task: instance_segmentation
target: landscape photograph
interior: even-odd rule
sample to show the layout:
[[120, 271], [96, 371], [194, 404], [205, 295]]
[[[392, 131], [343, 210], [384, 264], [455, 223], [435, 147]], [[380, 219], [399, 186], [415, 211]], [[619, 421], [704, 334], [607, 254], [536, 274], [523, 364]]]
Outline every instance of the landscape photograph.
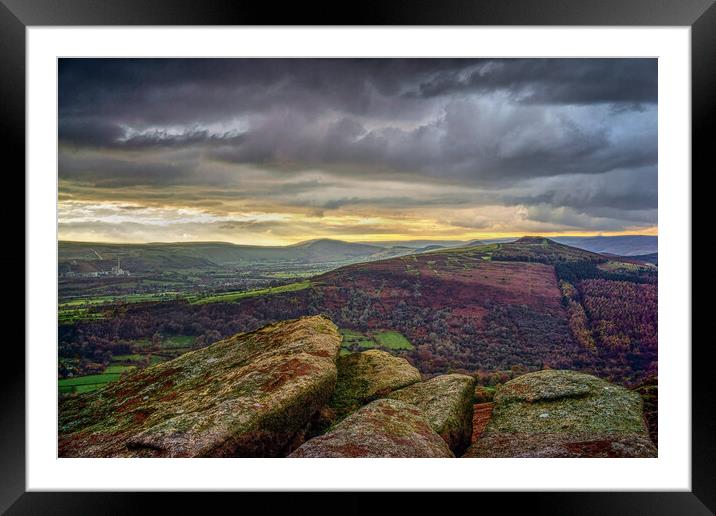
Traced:
[[101, 58], [58, 59], [57, 268], [57, 457], [130, 458], [658, 458], [658, 59], [612, 58]]

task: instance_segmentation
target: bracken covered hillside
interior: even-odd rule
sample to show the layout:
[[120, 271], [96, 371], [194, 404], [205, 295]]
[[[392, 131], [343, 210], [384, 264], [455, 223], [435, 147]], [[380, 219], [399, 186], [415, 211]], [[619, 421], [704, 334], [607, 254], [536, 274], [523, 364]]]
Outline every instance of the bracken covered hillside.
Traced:
[[70, 354], [82, 351], [83, 342], [95, 349], [118, 341], [146, 338], [154, 333], [196, 335], [207, 341], [291, 317], [326, 314], [342, 329], [364, 332], [391, 330], [402, 332], [415, 347], [411, 351], [398, 351], [426, 375], [451, 371], [504, 371], [508, 380], [515, 370], [537, 370], [547, 367], [591, 372], [626, 385], [656, 373], [657, 298], [656, 267], [617, 260], [538, 237], [529, 237], [510, 243], [450, 249], [343, 267], [313, 278], [305, 289], [216, 303], [197, 305], [182, 301], [123, 307], [103, 314], [104, 319], [60, 328], [61, 349]]

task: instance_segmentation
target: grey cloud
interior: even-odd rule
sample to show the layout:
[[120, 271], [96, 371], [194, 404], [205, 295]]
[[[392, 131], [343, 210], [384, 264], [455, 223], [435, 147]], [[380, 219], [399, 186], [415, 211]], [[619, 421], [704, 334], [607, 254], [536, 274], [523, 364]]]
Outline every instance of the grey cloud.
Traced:
[[[82, 196], [81, 187], [124, 189], [144, 188], [143, 199], [171, 198], [177, 186], [196, 186], [195, 199], [184, 193], [183, 200], [205, 206], [226, 199], [270, 200], [321, 211], [357, 206], [406, 207], [495, 204], [527, 206], [531, 218], [557, 224], [602, 224], [654, 223], [657, 200], [657, 60], [646, 59], [61, 59], [59, 65], [59, 174], [64, 190]], [[350, 193], [334, 188], [341, 178], [368, 184], [377, 179], [406, 183], [407, 195]], [[416, 183], [465, 185], [465, 195], [410, 197], [410, 186]], [[243, 171], [248, 166], [267, 173], [266, 182], [244, 182]], [[336, 181], [292, 180], [294, 175], [317, 170]], [[488, 222], [476, 219], [463, 222], [477, 229]]]
[[467, 91], [488, 92], [498, 90], [508, 91], [513, 98], [522, 102], [542, 104], [580, 104], [611, 103], [638, 109], [642, 103], [655, 103], [657, 99], [657, 61], [653, 59], [504, 59], [479, 61], [475, 66], [460, 70], [445, 70], [437, 72], [428, 80], [420, 84], [415, 94], [427, 97]]
[[[268, 118], [234, 145], [208, 150], [211, 158], [232, 163], [250, 163], [275, 168], [290, 166], [304, 168], [350, 164], [363, 167], [362, 173], [417, 172], [430, 177], [440, 177], [478, 183], [567, 174], [599, 174], [618, 168], [643, 166], [656, 163], [656, 128], [646, 133], [620, 134], [618, 139], [612, 136], [613, 129], [608, 122], [576, 123], [567, 110], [554, 110], [548, 113], [536, 106], [496, 107], [488, 101], [474, 102], [462, 99], [449, 102], [434, 119], [414, 129], [384, 127], [368, 130], [357, 121], [345, 118], [331, 124], [290, 114]], [[594, 119], [604, 114], [594, 111]], [[644, 116], [656, 115], [653, 110]]]
[[[159, 125], [185, 124], [226, 120], [236, 116], [260, 113], [272, 108], [298, 110], [308, 113], [335, 112], [393, 120], [419, 120], [432, 105], [425, 100], [462, 94], [504, 92], [515, 100], [551, 104], [584, 104], [607, 103], [630, 106], [656, 102], [656, 59], [264, 59], [61, 59], [59, 67], [59, 110], [61, 119], [74, 120], [73, 124], [90, 123], [99, 116], [107, 124], [122, 124], [143, 128]], [[60, 138], [71, 139], [74, 131], [61, 127]]]
[[126, 186], [161, 185], [167, 185], [196, 182], [190, 179], [195, 176], [198, 165], [198, 159], [185, 159], [179, 162], [160, 162], [103, 156], [92, 156], [60, 151], [58, 167], [60, 179], [78, 182], [91, 185], [98, 188], [112, 188]]
[[587, 214], [569, 207], [560, 207], [544, 204], [538, 204], [527, 208], [527, 218], [532, 221], [537, 222], [549, 223], [559, 230], [568, 229], [579, 229], [603, 231], [625, 230], [635, 226], [644, 225], [649, 225], [654, 223], [655, 212], [625, 212], [603, 211], [591, 214]]
[[645, 210], [656, 209], [658, 205], [657, 169], [654, 165], [636, 168], [617, 169], [608, 173], [590, 176], [579, 175], [558, 177], [539, 182], [531, 182], [527, 188], [531, 194], [518, 193], [510, 189], [499, 193], [506, 204], [548, 204], [586, 210], [593, 209], [632, 210]]

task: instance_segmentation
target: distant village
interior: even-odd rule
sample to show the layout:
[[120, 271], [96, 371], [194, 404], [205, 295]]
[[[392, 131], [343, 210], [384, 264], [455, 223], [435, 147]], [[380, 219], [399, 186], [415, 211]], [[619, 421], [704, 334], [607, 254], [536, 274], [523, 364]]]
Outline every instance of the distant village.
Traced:
[[84, 277], [89, 278], [111, 276], [129, 276], [132, 274], [127, 269], [122, 269], [120, 259], [121, 258], [117, 257], [117, 265], [112, 267], [110, 271], [95, 271], [83, 273], [72, 271], [68, 271], [61, 275], [63, 277]]

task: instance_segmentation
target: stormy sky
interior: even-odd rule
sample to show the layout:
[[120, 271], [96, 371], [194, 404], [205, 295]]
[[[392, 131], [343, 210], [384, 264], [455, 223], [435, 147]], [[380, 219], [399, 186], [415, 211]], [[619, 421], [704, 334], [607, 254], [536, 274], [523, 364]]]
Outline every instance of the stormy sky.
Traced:
[[530, 234], [657, 234], [657, 60], [646, 59], [61, 59], [59, 63], [59, 227], [61, 239], [105, 242], [214, 241], [271, 245], [325, 237], [349, 240], [462, 239]]

